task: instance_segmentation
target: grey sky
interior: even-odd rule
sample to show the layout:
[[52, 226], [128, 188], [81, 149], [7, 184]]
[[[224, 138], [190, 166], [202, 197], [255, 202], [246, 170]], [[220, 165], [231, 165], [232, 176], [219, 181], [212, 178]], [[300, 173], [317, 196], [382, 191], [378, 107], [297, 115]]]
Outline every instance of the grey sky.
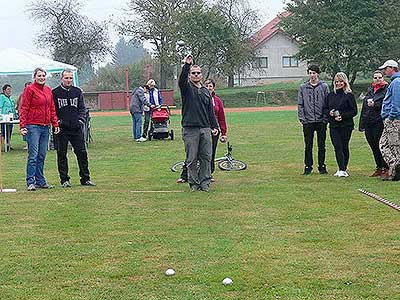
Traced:
[[[0, 5], [3, 9], [0, 10], [0, 31], [1, 41], [0, 48], [15, 48], [41, 55], [49, 55], [41, 49], [38, 49], [34, 43], [35, 36], [40, 30], [40, 26], [36, 25], [30, 20], [28, 15], [25, 10], [27, 4], [32, 2], [29, 0], [0, 0]], [[121, 9], [126, 6], [127, 0], [87, 0], [82, 2], [86, 3], [85, 7], [82, 13], [93, 19], [100, 21], [111, 17], [115, 18], [123, 13]], [[250, 0], [250, 3], [260, 10], [262, 18], [262, 24], [264, 24], [283, 11], [283, 0]], [[114, 44], [118, 40], [118, 36], [114, 29], [110, 28], [110, 35]]]

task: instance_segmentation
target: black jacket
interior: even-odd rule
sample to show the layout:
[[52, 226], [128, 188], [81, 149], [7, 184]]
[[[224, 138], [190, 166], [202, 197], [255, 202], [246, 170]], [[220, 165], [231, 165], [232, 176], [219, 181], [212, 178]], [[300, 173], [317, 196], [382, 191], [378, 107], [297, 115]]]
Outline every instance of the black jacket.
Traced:
[[85, 123], [86, 110], [82, 92], [79, 88], [72, 86], [68, 90], [61, 85], [56, 88], [52, 90], [56, 111], [57, 116], [59, 120], [59, 125], [61, 129], [70, 130], [75, 130], [80, 129], [81, 123]]
[[[331, 128], [340, 127], [350, 127], [354, 128], [354, 122], [353, 117], [357, 116], [357, 105], [355, 99], [354, 93], [346, 93], [341, 89], [334, 92], [330, 92], [327, 96], [327, 100], [324, 109], [324, 114], [328, 117], [329, 123]], [[336, 121], [335, 118], [330, 115], [330, 110], [338, 110], [342, 118], [342, 121]]]
[[190, 64], [185, 64], [182, 69], [179, 79], [179, 84], [182, 100], [182, 127], [193, 127], [217, 129], [218, 125], [215, 116], [211, 94], [206, 87], [197, 88], [193, 83], [188, 80], [190, 68]]
[[[382, 102], [385, 96], [387, 89], [388, 85], [383, 86], [374, 93], [374, 88], [371, 84], [368, 89], [366, 95], [363, 100], [362, 108], [360, 116], [359, 129], [360, 131], [365, 130], [365, 125], [371, 125], [383, 122], [381, 116], [381, 112]], [[369, 107], [367, 104], [367, 99], [373, 99], [374, 103], [374, 107]]]

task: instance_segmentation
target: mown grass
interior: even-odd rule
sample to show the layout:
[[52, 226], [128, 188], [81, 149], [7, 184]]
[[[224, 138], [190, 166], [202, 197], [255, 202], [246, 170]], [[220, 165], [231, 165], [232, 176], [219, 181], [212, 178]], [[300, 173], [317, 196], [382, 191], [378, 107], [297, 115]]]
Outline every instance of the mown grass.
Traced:
[[[363, 188], [389, 199], [398, 204], [399, 184], [368, 178], [374, 167], [372, 155], [362, 134], [354, 131], [351, 143], [350, 178], [336, 178], [331, 175], [336, 170], [332, 145], [327, 141], [327, 163], [330, 175], [301, 176], [303, 156], [302, 130], [296, 119], [296, 112], [228, 113], [229, 137], [234, 147], [233, 156], [248, 163], [248, 170], [240, 172], [215, 172], [216, 181], [209, 193], [190, 193], [187, 186], [175, 184], [176, 174], [169, 171], [170, 164], [184, 157], [178, 116], [172, 116], [172, 127], [177, 137], [174, 141], [155, 141], [138, 144], [132, 141], [130, 117], [95, 117], [92, 122], [94, 142], [89, 148], [91, 176], [98, 186], [92, 188], [79, 186], [75, 157], [70, 154], [70, 171], [73, 187], [65, 190], [58, 187], [48, 191], [26, 192], [24, 184], [26, 153], [18, 150], [3, 154], [3, 187], [19, 189], [17, 193], [0, 194], [0, 266], [0, 299], [312, 299], [396, 299], [400, 293], [400, 256], [399, 213], [392, 209], [358, 192], [357, 188]], [[55, 153], [49, 150], [45, 170], [48, 183], [58, 183]], [[221, 283], [226, 276], [233, 279], [233, 285], [225, 288]], [[168, 277], [163, 274], [170, 266], [176, 270], [176, 276]], [[13, 135], [14, 146], [19, 149], [23, 146], [19, 136]], [[224, 146], [219, 144], [218, 155], [224, 152]]]

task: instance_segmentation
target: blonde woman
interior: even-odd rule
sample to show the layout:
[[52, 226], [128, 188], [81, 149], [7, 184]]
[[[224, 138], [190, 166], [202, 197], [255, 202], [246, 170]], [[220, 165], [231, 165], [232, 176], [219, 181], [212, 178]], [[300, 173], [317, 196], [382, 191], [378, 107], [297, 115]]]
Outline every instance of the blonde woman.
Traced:
[[334, 76], [334, 90], [327, 95], [327, 100], [324, 109], [324, 113], [328, 116], [331, 140], [334, 147], [336, 159], [338, 166], [338, 171], [333, 175], [339, 177], [348, 177], [347, 168], [349, 160], [349, 144], [352, 132], [354, 128], [354, 122], [353, 118], [357, 115], [357, 106], [354, 94], [353, 95], [346, 73], [340, 72]]

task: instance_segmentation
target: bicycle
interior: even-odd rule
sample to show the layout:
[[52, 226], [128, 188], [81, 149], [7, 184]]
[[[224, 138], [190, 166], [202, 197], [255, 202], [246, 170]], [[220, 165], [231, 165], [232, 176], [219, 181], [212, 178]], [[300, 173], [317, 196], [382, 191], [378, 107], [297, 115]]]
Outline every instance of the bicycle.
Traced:
[[[227, 146], [227, 152], [221, 157], [214, 160], [216, 162], [218, 162], [218, 166], [220, 170], [227, 171], [239, 171], [244, 170], [247, 168], [247, 164], [245, 162], [238, 160], [233, 159], [232, 155], [232, 151], [233, 147], [232, 146], [228, 141]], [[185, 162], [184, 161], [180, 161], [175, 163], [170, 168], [172, 172], [181, 172]]]

